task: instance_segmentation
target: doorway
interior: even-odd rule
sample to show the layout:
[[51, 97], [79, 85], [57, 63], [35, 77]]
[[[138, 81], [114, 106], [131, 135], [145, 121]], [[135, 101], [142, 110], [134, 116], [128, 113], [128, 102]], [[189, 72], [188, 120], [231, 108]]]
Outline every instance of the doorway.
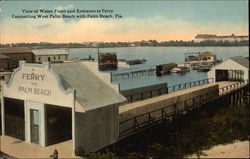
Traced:
[[30, 126], [31, 136], [31, 143], [39, 144], [39, 124], [40, 126], [39, 122], [40, 124], [39, 118], [40, 120], [40, 115], [39, 110], [31, 109], [30, 109], [30, 124], [31, 128]]
[[72, 110], [71, 108], [59, 106], [55, 105], [45, 104], [46, 109], [46, 113], [47, 129], [46, 127], [47, 135], [47, 145], [51, 145], [57, 143], [68, 140], [72, 138]]
[[24, 102], [25, 101], [11, 98], [6, 98], [5, 96], [4, 100], [4, 104], [5, 112], [4, 110], [5, 116], [5, 133], [8, 137], [9, 136], [22, 140], [26, 139], [25, 138], [24, 119]]
[[223, 81], [228, 81], [229, 79], [229, 75], [228, 70], [216, 70], [215, 75], [215, 80], [216, 82]]

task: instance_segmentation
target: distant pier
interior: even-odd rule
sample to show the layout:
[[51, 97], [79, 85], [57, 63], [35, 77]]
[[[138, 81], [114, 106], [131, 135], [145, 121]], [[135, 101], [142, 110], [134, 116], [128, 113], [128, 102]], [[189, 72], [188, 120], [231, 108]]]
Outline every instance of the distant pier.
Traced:
[[148, 68], [150, 69], [145, 69], [132, 71], [128, 72], [112, 73], [111, 72], [111, 77], [112, 81], [115, 80], [127, 78], [132, 78], [140, 76], [149, 75], [150, 75], [154, 74], [155, 70], [155, 68]]

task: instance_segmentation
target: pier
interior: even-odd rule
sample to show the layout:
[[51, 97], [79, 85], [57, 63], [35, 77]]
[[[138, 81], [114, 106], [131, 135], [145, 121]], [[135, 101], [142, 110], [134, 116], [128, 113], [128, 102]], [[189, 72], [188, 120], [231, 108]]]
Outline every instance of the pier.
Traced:
[[152, 98], [133, 103], [128, 104], [120, 106], [119, 111], [120, 120], [119, 123], [119, 139], [121, 139], [141, 131], [153, 125], [160, 123], [164, 121], [170, 121], [175, 119], [179, 116], [188, 113], [193, 110], [197, 109], [201, 106], [207, 104], [219, 103], [238, 104], [242, 102], [249, 102], [249, 94], [247, 94], [249, 87], [248, 81], [234, 82], [226, 81], [221, 82], [217, 82], [209, 83], [204, 85], [186, 89], [167, 94]]
[[128, 72], [112, 73], [111, 72], [111, 77], [112, 81], [119, 79], [127, 78], [131, 78], [145, 75], [150, 75], [154, 74], [155, 70], [155, 68], [148, 68], [150, 69], [145, 69], [133, 71]]

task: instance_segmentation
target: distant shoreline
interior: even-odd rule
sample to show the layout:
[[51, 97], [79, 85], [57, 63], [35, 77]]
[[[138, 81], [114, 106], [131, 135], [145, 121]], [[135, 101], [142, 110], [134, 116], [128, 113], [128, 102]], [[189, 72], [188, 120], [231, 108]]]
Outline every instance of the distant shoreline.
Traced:
[[158, 42], [155, 40], [147, 40], [149, 41], [131, 42], [96, 42], [76, 43], [52, 43], [48, 42], [44, 43], [40, 42], [41, 43], [20, 43], [4, 44], [0, 44], [0, 48], [5, 47], [28, 47], [36, 49], [44, 49], [63, 48], [108, 48], [129, 47], [236, 47], [249, 46], [249, 42], [248, 40], [238, 41], [228, 42], [230, 41], [211, 41], [213, 40], [207, 41], [196, 42], [192, 41], [172, 41]]
[[31, 47], [29, 48], [36, 49], [68, 49], [87, 48], [85, 49], [90, 48], [97, 48], [95, 49], [102, 48], [126, 48], [126, 47], [130, 48], [134, 48], [149, 47], [153, 48], [156, 47], [154, 48], [162, 47], [160, 48], [165, 47], [246, 47], [249, 45], [244, 45], [246, 46], [120, 46], [104, 47]]

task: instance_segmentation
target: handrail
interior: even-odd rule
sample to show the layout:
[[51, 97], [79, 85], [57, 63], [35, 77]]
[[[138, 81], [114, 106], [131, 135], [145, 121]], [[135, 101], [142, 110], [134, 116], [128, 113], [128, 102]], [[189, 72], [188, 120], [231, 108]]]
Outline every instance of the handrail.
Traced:
[[194, 81], [184, 83], [171, 86], [168, 87], [168, 89], [169, 91], [172, 87], [173, 91], [174, 92], [182, 90], [189, 88], [193, 88], [194, 87], [203, 85], [208, 83], [212, 83], [213, 82], [213, 78], [208, 78], [206, 79], [205, 79]]
[[[195, 87], [203, 85], [208, 83], [212, 83], [213, 82], [213, 78], [208, 78], [206, 79], [205, 79], [194, 81], [184, 83], [176, 85], [171, 86], [167, 86], [167, 82], [166, 85], [166, 87], [167, 91], [159, 94], [160, 95], [171, 93], [178, 91], [184, 90], [186, 89]], [[151, 92], [151, 94], [155, 91], [160, 91], [164, 89], [164, 87], [160, 87], [162, 88], [157, 88], [153, 89], [143, 92], [130, 94], [127, 97], [127, 98], [139, 95], [142, 96], [143, 93], [146, 93]], [[151, 98], [155, 96], [152, 95], [151, 97]], [[130, 101], [131, 103], [134, 101]], [[161, 84], [163, 84], [162, 82]], [[157, 83], [156, 85], [158, 85]], [[173, 91], [170, 91], [171, 90]]]

